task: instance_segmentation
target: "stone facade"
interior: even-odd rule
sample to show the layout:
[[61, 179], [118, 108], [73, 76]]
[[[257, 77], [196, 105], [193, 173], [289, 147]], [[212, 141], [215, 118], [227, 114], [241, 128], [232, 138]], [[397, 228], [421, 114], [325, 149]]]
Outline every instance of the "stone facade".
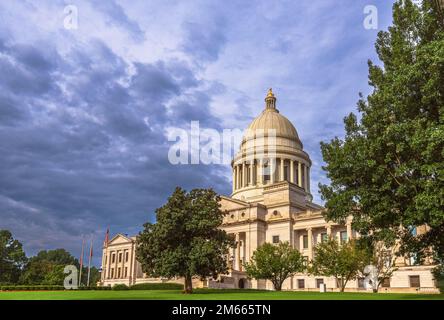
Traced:
[[[257, 247], [266, 242], [275, 243], [286, 240], [309, 261], [313, 259], [314, 246], [330, 236], [341, 242], [360, 236], [351, 228], [351, 216], [344, 225], [326, 221], [322, 215], [323, 207], [312, 202], [312, 196], [310, 192], [310, 171], [312, 163], [309, 156], [305, 151], [294, 126], [289, 120], [280, 114], [276, 107], [276, 99], [270, 88], [265, 100], [265, 109], [249, 126], [243, 139], [239, 151], [232, 160], [233, 182], [231, 197], [221, 197], [221, 209], [227, 213], [221, 228], [236, 238], [236, 247], [232, 249], [228, 258], [231, 273], [221, 276], [217, 281], [211, 280], [201, 282], [200, 286], [219, 288], [246, 288], [273, 289], [270, 281], [248, 279], [243, 269], [243, 264], [249, 261]], [[102, 285], [121, 283], [133, 284], [141, 282], [160, 281], [162, 279], [149, 279], [144, 276], [134, 254], [135, 238], [119, 235], [104, 247]], [[398, 268], [391, 279], [384, 284], [382, 291], [411, 292], [423, 291], [430, 292], [438, 292], [431, 270], [435, 267], [429, 264], [418, 266], [411, 263], [410, 259], [401, 257], [396, 261]], [[299, 274], [286, 280], [283, 286], [283, 290], [318, 290], [321, 283], [326, 284], [327, 290], [338, 290], [334, 278], [309, 276], [305, 274]], [[351, 291], [364, 290], [362, 278], [348, 283], [346, 290]], [[121, 254], [129, 259], [119, 260]]]

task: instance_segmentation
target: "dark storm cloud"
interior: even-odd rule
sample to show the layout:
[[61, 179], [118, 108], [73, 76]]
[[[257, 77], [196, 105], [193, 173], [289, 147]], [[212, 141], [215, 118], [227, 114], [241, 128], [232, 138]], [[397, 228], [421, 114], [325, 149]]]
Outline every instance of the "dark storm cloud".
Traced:
[[[199, 82], [186, 64], [176, 61], [161, 61], [150, 64], [137, 63], [133, 65], [133, 73], [128, 72], [130, 66], [99, 40], [94, 40], [69, 52], [62, 57], [49, 43], [37, 46], [0, 42], [0, 66], [4, 72], [0, 80], [0, 196], [1, 228], [10, 228], [30, 252], [62, 246], [77, 253], [81, 234], [94, 234], [101, 239], [106, 228], [110, 225], [112, 233], [138, 230], [146, 220], [153, 220], [154, 209], [162, 204], [177, 184], [186, 188], [215, 186], [218, 191], [227, 193], [229, 184], [216, 166], [179, 166], [170, 164], [167, 157], [170, 144], [166, 139], [164, 130], [168, 126], [183, 126], [190, 120], [201, 120], [206, 126], [218, 123], [209, 110], [210, 97], [208, 92], [197, 90]], [[170, 112], [165, 105], [173, 98], [181, 102], [173, 103]], [[188, 90], [195, 90], [196, 95], [181, 95]]]

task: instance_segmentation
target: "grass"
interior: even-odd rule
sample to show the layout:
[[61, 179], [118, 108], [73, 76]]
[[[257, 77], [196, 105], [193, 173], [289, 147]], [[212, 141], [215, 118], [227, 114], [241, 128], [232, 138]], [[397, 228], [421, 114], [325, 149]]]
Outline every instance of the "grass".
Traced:
[[390, 293], [352, 293], [348, 292], [342, 293], [297, 292], [284, 292], [253, 290], [228, 290], [206, 289], [196, 289], [193, 294], [189, 295], [184, 294], [179, 290], [137, 290], [115, 291], [28, 291], [0, 292], [0, 300], [444, 300], [444, 294], [412, 294]]

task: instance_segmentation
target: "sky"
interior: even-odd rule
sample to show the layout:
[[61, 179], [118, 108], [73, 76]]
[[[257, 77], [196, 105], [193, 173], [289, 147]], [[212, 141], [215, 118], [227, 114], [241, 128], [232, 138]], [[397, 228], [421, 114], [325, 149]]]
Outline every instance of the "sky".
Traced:
[[[312, 159], [311, 186], [315, 202], [322, 204], [317, 183], [327, 183], [319, 143], [344, 134], [343, 117], [355, 110], [359, 92], [369, 93], [367, 59], [378, 62], [374, 48], [377, 32], [390, 26], [392, 0], [208, 1], [126, 1], [116, 0], [98, 1], [64, 0], [36, 1], [0, 1], [0, 229], [8, 229], [23, 245], [28, 256], [45, 249], [64, 248], [79, 257], [82, 239], [94, 241], [94, 265], [100, 265], [101, 246], [108, 227], [111, 235], [118, 233], [136, 235], [146, 221], [155, 221], [155, 209], [162, 206], [177, 185], [186, 189], [211, 187], [221, 194], [229, 195], [231, 191], [231, 168], [224, 164], [173, 165], [168, 160], [168, 151], [173, 143], [167, 139], [170, 128], [190, 129], [190, 121], [199, 121], [200, 127], [221, 131], [225, 129], [244, 129], [262, 111], [267, 90], [272, 87], [277, 99], [277, 107], [295, 126], [306, 150]], [[377, 29], [366, 29], [364, 22], [367, 16], [364, 9], [370, 5], [377, 10]]]

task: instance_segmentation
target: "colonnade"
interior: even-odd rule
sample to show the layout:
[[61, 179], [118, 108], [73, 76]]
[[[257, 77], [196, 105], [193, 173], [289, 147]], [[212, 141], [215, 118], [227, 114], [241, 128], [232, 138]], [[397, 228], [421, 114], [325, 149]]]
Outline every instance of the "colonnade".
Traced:
[[282, 181], [287, 181], [297, 185], [309, 193], [310, 187], [310, 171], [308, 166], [301, 162], [295, 160], [280, 158], [275, 159], [271, 158], [262, 158], [249, 161], [244, 161], [233, 166], [233, 192], [240, 189], [252, 186], [271, 184]]
[[[310, 227], [303, 229], [296, 229], [296, 231], [306, 231], [306, 234], [299, 234], [299, 251], [305, 251], [309, 260], [312, 260], [314, 256], [314, 246], [319, 243], [323, 241], [322, 236], [326, 234], [327, 238], [332, 238], [332, 227], [329, 223], [324, 227]], [[352, 229], [351, 222], [346, 222], [346, 231], [342, 230], [336, 230], [336, 240], [340, 243], [342, 243], [341, 232], [346, 232], [347, 240], [354, 238]], [[307, 247], [304, 246], [304, 236], [307, 236]], [[316, 243], [313, 234], [315, 228], [317, 232]], [[325, 232], [319, 232], [319, 229], [324, 229]]]

